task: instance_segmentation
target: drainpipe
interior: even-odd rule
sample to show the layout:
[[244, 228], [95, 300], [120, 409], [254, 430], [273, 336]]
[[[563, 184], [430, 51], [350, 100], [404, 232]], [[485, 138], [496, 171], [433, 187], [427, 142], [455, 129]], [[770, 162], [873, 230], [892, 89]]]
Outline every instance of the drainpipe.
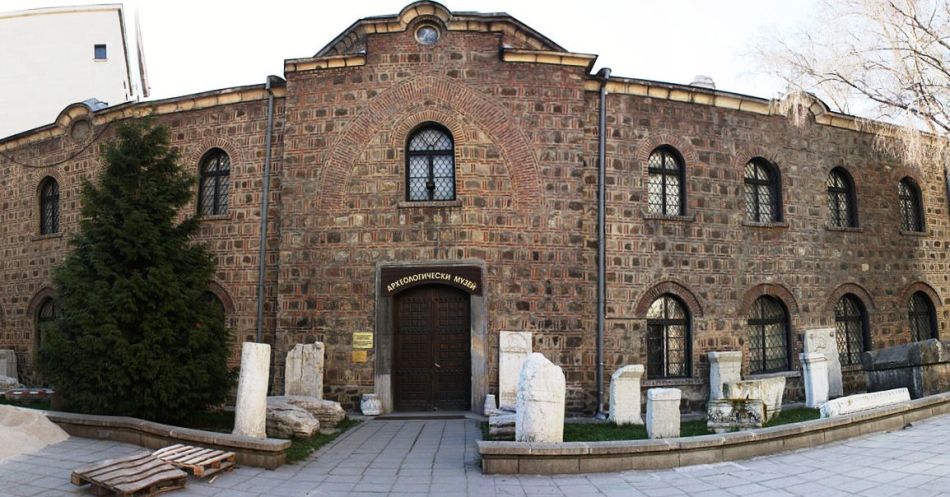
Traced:
[[259, 263], [257, 297], [256, 342], [261, 343], [263, 339], [263, 320], [266, 262], [266, 248], [269, 200], [270, 174], [270, 167], [272, 147], [274, 98], [272, 83], [283, 81], [279, 77], [271, 75], [267, 77], [265, 88], [268, 94], [266, 131], [265, 136], [265, 155], [263, 175], [263, 187], [261, 203], [259, 251]]
[[606, 170], [606, 86], [611, 73], [611, 68], [603, 68], [596, 74], [601, 80], [599, 100], [598, 163], [598, 236], [597, 279], [597, 338], [596, 349], [597, 417], [602, 418], [606, 417], [604, 409], [604, 347], [605, 325], [605, 296], [606, 292], [605, 269], [606, 264], [605, 217], [606, 188], [605, 184]]

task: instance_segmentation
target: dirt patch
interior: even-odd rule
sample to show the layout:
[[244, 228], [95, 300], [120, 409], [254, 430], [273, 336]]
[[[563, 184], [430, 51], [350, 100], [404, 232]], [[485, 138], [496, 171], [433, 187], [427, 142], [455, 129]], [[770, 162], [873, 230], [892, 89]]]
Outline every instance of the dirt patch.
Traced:
[[68, 434], [55, 424], [48, 420], [45, 414], [41, 411], [4, 405], [0, 405], [0, 461], [16, 456], [35, 452], [48, 445], [63, 441], [68, 438]]

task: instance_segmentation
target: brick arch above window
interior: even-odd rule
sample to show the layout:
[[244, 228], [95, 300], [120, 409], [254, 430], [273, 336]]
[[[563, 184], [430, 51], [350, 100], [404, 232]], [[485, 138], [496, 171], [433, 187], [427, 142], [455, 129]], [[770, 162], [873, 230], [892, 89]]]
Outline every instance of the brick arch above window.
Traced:
[[939, 307], [943, 305], [943, 301], [937, 291], [931, 286], [925, 282], [919, 281], [912, 283], [903, 288], [898, 297], [898, 304], [899, 308], [904, 308], [912, 295], [918, 292], [921, 292], [928, 296], [935, 307]]
[[527, 136], [507, 108], [464, 83], [446, 78], [431, 76], [421, 76], [406, 81], [376, 96], [348, 123], [339, 138], [334, 141], [327, 153], [328, 159], [320, 177], [317, 191], [323, 192], [322, 208], [326, 210], [339, 210], [345, 206], [345, 191], [356, 160], [364, 146], [381, 127], [420, 102], [431, 101], [446, 109], [462, 114], [497, 144], [506, 158], [513, 187], [515, 206], [539, 206], [543, 200], [538, 159]]
[[744, 317], [748, 315], [753, 304], [759, 297], [766, 296], [771, 296], [780, 300], [785, 306], [790, 316], [798, 312], [798, 306], [797, 301], [794, 296], [785, 286], [775, 283], [762, 283], [754, 286], [745, 292], [741, 300], [738, 311], [739, 317]]
[[56, 295], [55, 289], [49, 286], [41, 288], [37, 293], [35, 293], [27, 307], [27, 318], [31, 320], [31, 322], [35, 322], [37, 315], [42, 304], [48, 299], [55, 299]]
[[840, 285], [834, 289], [827, 299], [824, 312], [833, 313], [838, 302], [845, 294], [852, 294], [860, 300], [868, 313], [874, 312], [876, 307], [870, 293], [862, 286], [853, 282], [849, 282]]
[[235, 311], [235, 306], [229, 292], [220, 284], [212, 280], [207, 287], [207, 291], [215, 295], [224, 307], [225, 312], [228, 317], [232, 316]]
[[703, 316], [703, 306], [699, 298], [688, 288], [683, 284], [674, 280], [665, 280], [654, 285], [644, 292], [639, 299], [635, 308], [635, 315], [639, 317], [646, 317], [647, 311], [656, 299], [665, 294], [669, 294], [677, 297], [685, 304], [688, 309], [691, 316], [695, 318], [699, 318]]
[[242, 154], [240, 149], [228, 139], [216, 137], [203, 139], [193, 144], [186, 145], [186, 148], [182, 152], [182, 164], [195, 175], [200, 174], [201, 160], [215, 149], [220, 149], [229, 156], [232, 167], [242, 162]]
[[671, 147], [678, 153], [685, 163], [688, 180], [690, 168], [699, 162], [697, 153], [694, 147], [687, 141], [675, 135], [667, 133], [657, 133], [643, 138], [637, 148], [635, 156], [639, 170], [642, 174], [646, 175], [648, 170], [648, 164], [650, 156], [655, 150], [664, 146]]

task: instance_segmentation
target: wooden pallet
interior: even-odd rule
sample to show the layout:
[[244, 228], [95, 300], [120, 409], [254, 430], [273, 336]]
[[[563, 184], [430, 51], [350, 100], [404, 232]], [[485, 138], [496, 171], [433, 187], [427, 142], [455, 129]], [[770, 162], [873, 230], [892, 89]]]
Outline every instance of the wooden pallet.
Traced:
[[127, 457], [105, 460], [74, 470], [71, 475], [71, 482], [78, 487], [89, 483], [94, 494], [98, 496], [147, 497], [174, 490], [184, 488], [187, 477], [186, 473], [156, 458], [148, 452], [142, 452]]
[[180, 444], [176, 444], [158, 450], [153, 453], [155, 457], [176, 467], [191, 473], [197, 478], [204, 478], [219, 472], [225, 472], [234, 469], [236, 457], [235, 453]]

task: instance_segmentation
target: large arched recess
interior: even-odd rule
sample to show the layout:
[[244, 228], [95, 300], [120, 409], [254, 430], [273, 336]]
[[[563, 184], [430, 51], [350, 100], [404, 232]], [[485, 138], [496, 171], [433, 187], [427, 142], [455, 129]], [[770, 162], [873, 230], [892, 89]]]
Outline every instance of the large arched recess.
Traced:
[[538, 160], [527, 137], [506, 108], [464, 84], [454, 80], [429, 76], [421, 76], [407, 81], [373, 98], [369, 103], [346, 127], [346, 131], [333, 144], [321, 176], [318, 191], [323, 192], [322, 206], [323, 210], [339, 210], [344, 208], [345, 192], [353, 166], [365, 145], [380, 128], [388, 125], [408, 108], [428, 100], [449, 108], [463, 115], [485, 133], [498, 145], [506, 161], [514, 192], [514, 207], [536, 207], [541, 205], [541, 189]]

